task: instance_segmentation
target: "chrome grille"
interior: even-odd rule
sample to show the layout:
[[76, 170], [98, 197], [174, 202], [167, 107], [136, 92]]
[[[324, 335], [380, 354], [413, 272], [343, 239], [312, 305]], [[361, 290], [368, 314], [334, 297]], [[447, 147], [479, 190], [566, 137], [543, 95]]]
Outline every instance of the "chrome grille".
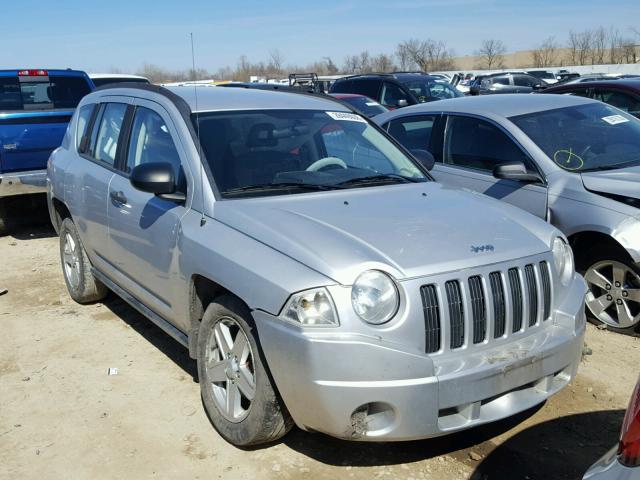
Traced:
[[541, 275], [541, 279], [543, 294], [543, 320], [549, 319], [551, 312], [551, 283], [548, 263], [544, 261], [539, 263], [539, 266]]
[[486, 333], [486, 317], [485, 300], [481, 277], [479, 276], [473, 276], [468, 279], [469, 293], [471, 299], [473, 326], [473, 343], [476, 344], [484, 341]]
[[527, 264], [524, 269], [525, 273], [526, 285], [528, 297], [528, 307], [529, 326], [533, 326], [537, 323], [538, 309], [538, 301], [537, 288], [534, 270], [532, 264]]
[[433, 283], [421, 287], [421, 294], [425, 323], [425, 352], [431, 353], [489, 342], [508, 336], [516, 335], [529, 329], [539, 326], [540, 317], [544, 320], [550, 318], [552, 310], [552, 288], [550, 268], [547, 261], [537, 261], [520, 266], [479, 274], [477, 272], [448, 280], [444, 278]]
[[512, 332], [516, 332], [522, 329], [523, 303], [522, 289], [519, 274], [517, 268], [511, 268], [508, 272], [512, 298], [512, 313], [513, 325]]
[[421, 294], [422, 298], [425, 321], [426, 353], [432, 353], [438, 351], [440, 348], [440, 339], [441, 329], [439, 304], [435, 285], [426, 285], [421, 288]]
[[455, 281], [446, 281], [445, 286], [446, 294], [450, 319], [451, 336], [450, 347], [452, 349], [461, 347], [464, 343], [465, 329], [464, 306], [459, 282], [454, 280]]
[[494, 310], [494, 338], [498, 338], [504, 335], [506, 324], [506, 308], [503, 284], [500, 272], [493, 272], [489, 275], [491, 287]]

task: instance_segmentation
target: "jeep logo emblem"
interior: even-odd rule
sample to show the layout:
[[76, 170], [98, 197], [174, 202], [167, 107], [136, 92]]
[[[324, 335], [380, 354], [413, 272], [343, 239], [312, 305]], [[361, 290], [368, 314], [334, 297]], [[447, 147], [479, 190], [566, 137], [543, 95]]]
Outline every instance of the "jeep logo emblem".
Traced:
[[489, 252], [495, 251], [494, 250], [494, 246], [490, 244], [485, 244], [487, 245], [483, 245], [477, 246], [471, 245], [470, 249], [472, 253]]

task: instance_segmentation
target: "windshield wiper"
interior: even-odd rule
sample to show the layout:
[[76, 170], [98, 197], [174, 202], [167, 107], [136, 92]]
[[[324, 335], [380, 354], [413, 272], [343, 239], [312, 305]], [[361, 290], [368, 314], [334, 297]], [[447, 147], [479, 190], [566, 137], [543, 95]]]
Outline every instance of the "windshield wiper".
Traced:
[[223, 192], [224, 195], [252, 192], [287, 189], [292, 188], [296, 188], [306, 190], [313, 190], [320, 191], [337, 189], [342, 187], [322, 184], [315, 184], [296, 182], [277, 182], [279, 183], [255, 184], [232, 188]]
[[354, 178], [335, 184], [341, 186], [362, 184], [375, 183], [385, 183], [390, 181], [394, 183], [417, 183], [424, 182], [426, 179], [408, 177], [397, 174], [378, 174], [367, 176]]
[[636, 165], [640, 162], [640, 158], [635, 160], [629, 161], [616, 164], [607, 165], [603, 165], [585, 169], [579, 170], [581, 172], [597, 171], [614, 170], [628, 167]]

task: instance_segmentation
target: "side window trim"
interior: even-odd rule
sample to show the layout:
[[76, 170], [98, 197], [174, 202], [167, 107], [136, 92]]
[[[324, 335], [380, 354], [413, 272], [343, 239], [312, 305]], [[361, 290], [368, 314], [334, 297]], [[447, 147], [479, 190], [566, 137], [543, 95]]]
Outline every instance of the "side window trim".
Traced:
[[514, 136], [500, 124], [491, 119], [478, 115], [455, 112], [443, 112], [444, 121], [445, 125], [443, 130], [442, 141], [442, 162], [438, 162], [446, 166], [466, 170], [477, 173], [483, 173], [489, 175], [486, 171], [464, 166], [445, 164], [444, 161], [446, 141], [448, 131], [450, 127], [450, 117], [462, 117], [473, 118], [487, 123], [497, 128], [502, 133], [506, 135], [508, 139], [512, 141], [520, 151], [529, 163], [526, 167], [529, 168], [533, 168], [535, 172], [539, 174], [542, 179], [541, 184], [546, 187], [547, 185], [546, 177], [543, 172], [531, 156]]
[[131, 134], [131, 130], [135, 113], [138, 107], [133, 105], [128, 105], [123, 121], [120, 137], [118, 143], [114, 165], [117, 174], [118, 174], [127, 178], [130, 176], [125, 172], [126, 160], [129, 148]]

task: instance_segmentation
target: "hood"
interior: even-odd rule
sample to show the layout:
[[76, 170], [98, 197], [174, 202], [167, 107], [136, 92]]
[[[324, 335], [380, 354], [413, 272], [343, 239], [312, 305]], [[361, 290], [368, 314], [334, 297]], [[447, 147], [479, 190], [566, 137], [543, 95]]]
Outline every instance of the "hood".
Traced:
[[536, 217], [509, 205], [478, 194], [452, 189], [434, 182], [362, 188], [339, 191], [220, 201], [213, 206], [215, 219], [263, 243], [343, 285], [350, 285], [362, 271], [369, 269], [385, 270], [399, 280], [505, 261], [548, 251], [555, 229]]
[[640, 166], [634, 166], [632, 167], [624, 168], [613, 170], [598, 171], [581, 173], [582, 182], [586, 189], [595, 192], [600, 192], [640, 199]]

